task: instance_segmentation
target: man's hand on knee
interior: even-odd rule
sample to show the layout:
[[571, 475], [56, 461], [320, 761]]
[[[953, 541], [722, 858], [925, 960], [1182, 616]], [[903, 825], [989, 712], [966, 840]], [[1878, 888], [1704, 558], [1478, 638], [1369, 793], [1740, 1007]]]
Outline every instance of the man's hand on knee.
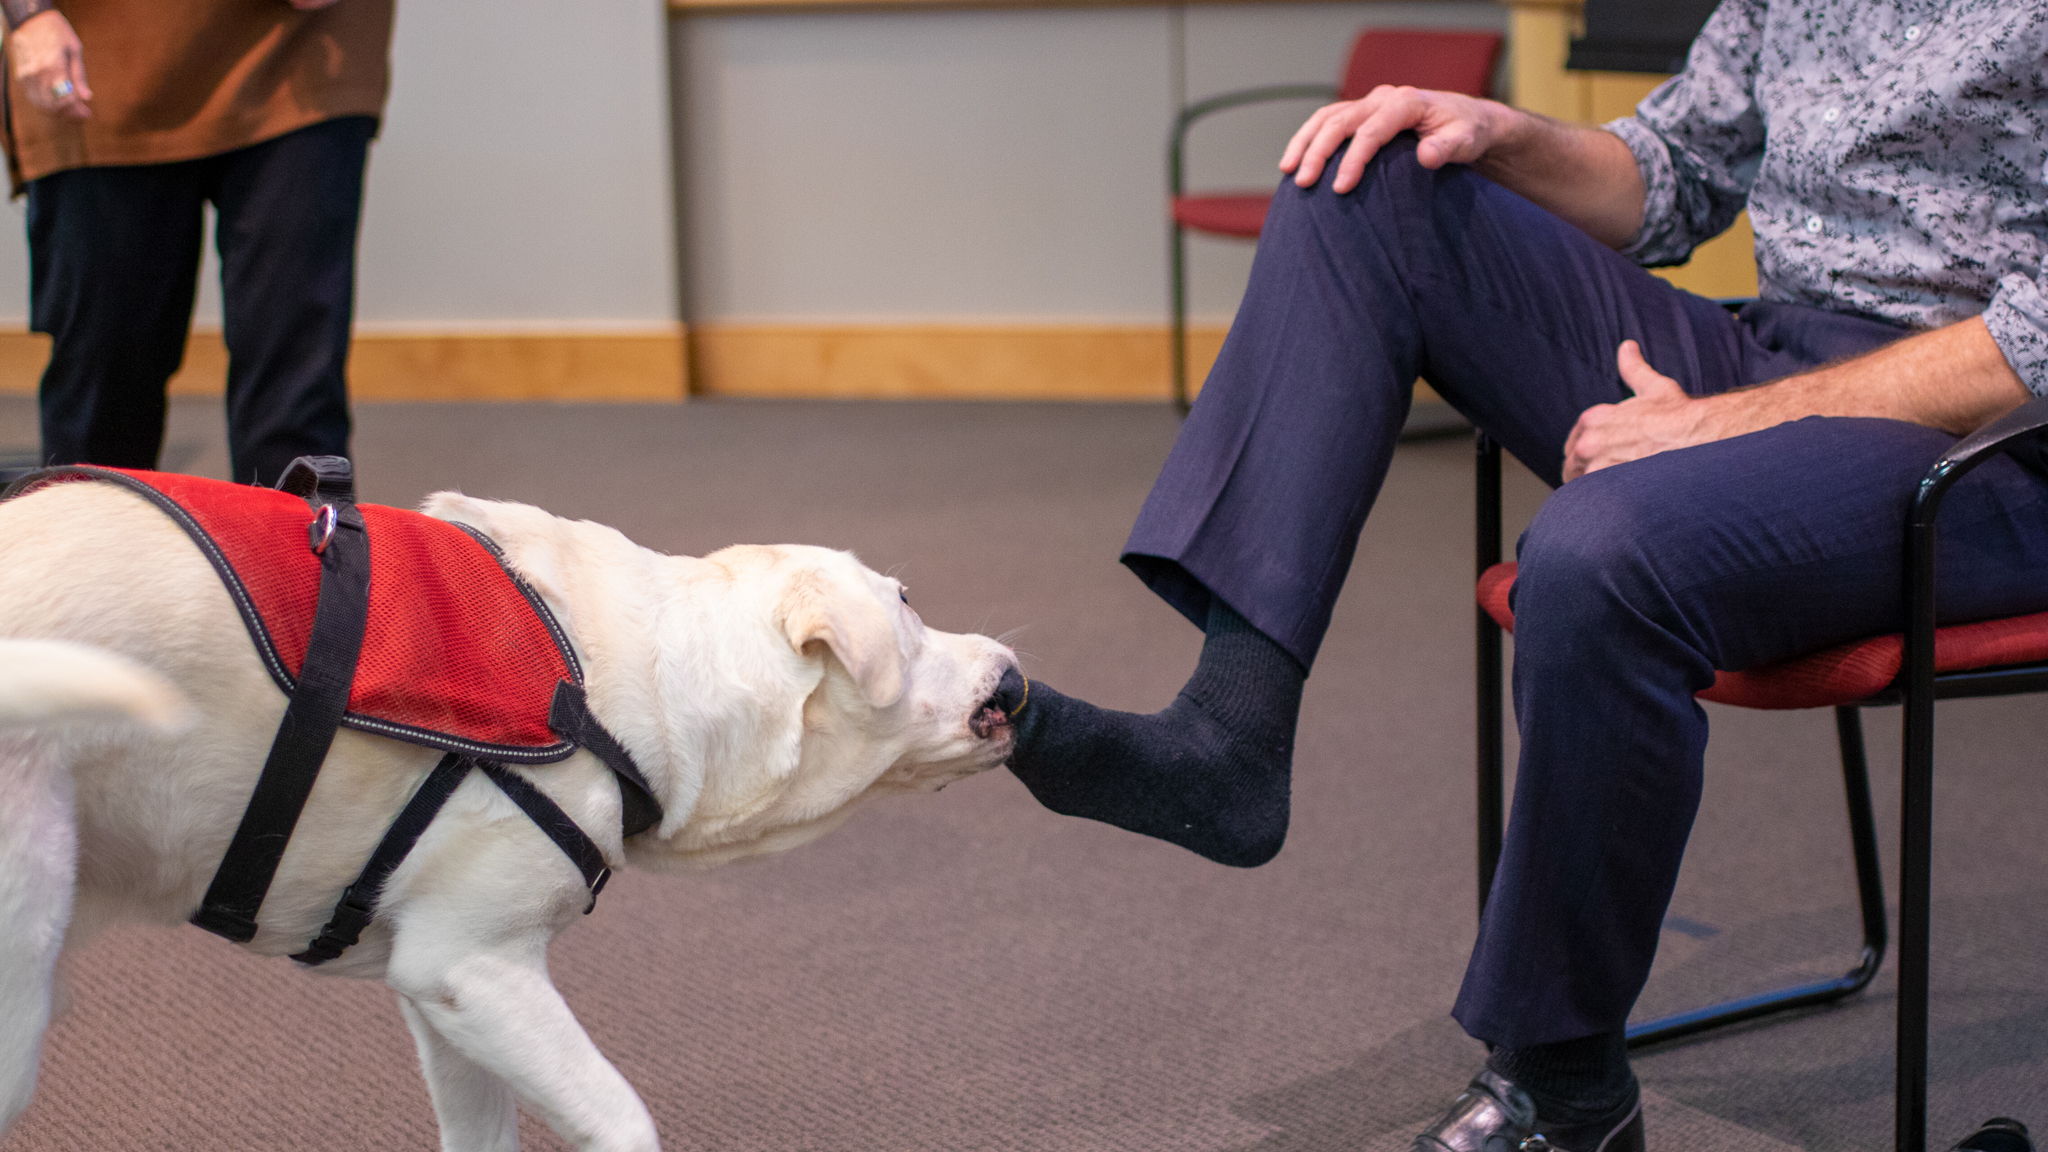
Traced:
[[1622, 381], [1635, 395], [1621, 403], [1596, 405], [1583, 412], [1567, 438], [1564, 451], [1563, 477], [1567, 482], [1592, 471], [1666, 451], [1719, 439], [1709, 428], [1702, 401], [1688, 395], [1675, 380], [1659, 373], [1646, 362], [1636, 341], [1628, 340], [1620, 345], [1616, 359]]
[[1449, 163], [1474, 163], [1484, 154], [1494, 137], [1500, 114], [1510, 111], [1500, 104], [1455, 93], [1381, 85], [1361, 99], [1327, 105], [1314, 112], [1289, 142], [1278, 167], [1293, 176], [1298, 187], [1312, 187], [1319, 179], [1326, 161], [1349, 139], [1354, 143], [1340, 162], [1333, 181], [1333, 190], [1342, 195], [1359, 185], [1366, 163], [1389, 141], [1403, 131], [1415, 130], [1421, 139], [1416, 158], [1426, 168], [1435, 169]]
[[1350, 139], [1351, 143], [1331, 181], [1332, 191], [1343, 195], [1358, 187], [1369, 160], [1399, 133], [1412, 130], [1420, 137], [1415, 158], [1422, 167], [1432, 170], [1461, 163], [1569, 221], [1609, 247], [1622, 247], [1639, 230], [1644, 217], [1645, 187], [1632, 152], [1620, 138], [1602, 129], [1557, 121], [1492, 101], [1460, 94], [1407, 87], [1380, 86], [1360, 100], [1330, 104], [1314, 112], [1289, 141], [1279, 165], [1303, 189], [1315, 186], [1330, 158]]

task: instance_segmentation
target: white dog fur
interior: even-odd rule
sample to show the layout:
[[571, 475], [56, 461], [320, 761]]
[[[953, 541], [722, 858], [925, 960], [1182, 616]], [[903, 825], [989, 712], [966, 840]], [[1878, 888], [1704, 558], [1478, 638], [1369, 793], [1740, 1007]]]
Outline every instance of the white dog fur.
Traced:
[[[796, 846], [836, 826], [856, 801], [882, 793], [929, 791], [1005, 760], [1012, 730], [989, 702], [1015, 656], [992, 639], [927, 630], [901, 599], [901, 586], [837, 551], [795, 546], [729, 548], [700, 559], [659, 555], [596, 523], [565, 521], [534, 508], [439, 493], [424, 510], [488, 533], [563, 624], [584, 666], [590, 707], [648, 775], [665, 812], [661, 825], [621, 844], [615, 779], [590, 753], [520, 771], [575, 819], [614, 865], [693, 869]], [[66, 483], [0, 505], [0, 635], [67, 644], [0, 644], [0, 1133], [29, 1102], [59, 954], [116, 920], [179, 925], [194, 911], [238, 822], [286, 703], [260, 661], [220, 579], [179, 527], [140, 498], [109, 483]], [[318, 972], [384, 979], [413, 1033], [446, 1150], [516, 1149], [515, 1098], [581, 1150], [656, 1149], [653, 1120], [633, 1089], [593, 1046], [547, 977], [545, 947], [588, 903], [577, 867], [485, 777], [472, 772], [391, 879], [364, 940]], [[440, 752], [341, 729], [262, 908], [252, 951], [277, 957], [303, 949]]]

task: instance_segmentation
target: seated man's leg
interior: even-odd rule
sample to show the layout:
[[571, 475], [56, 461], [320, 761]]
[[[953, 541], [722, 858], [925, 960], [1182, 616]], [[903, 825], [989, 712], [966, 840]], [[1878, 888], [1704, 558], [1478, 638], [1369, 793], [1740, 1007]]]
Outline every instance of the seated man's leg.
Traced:
[[[1901, 627], [1902, 521], [1913, 484], [1954, 438], [1934, 430], [1894, 421], [1810, 418], [1738, 438], [1645, 458], [1575, 480], [1551, 497], [1521, 542], [1513, 690], [1523, 750], [1506, 845], [1455, 1014], [1471, 1034], [1497, 1045], [1491, 1067], [1512, 1081], [1548, 1079], [1575, 1099], [1536, 1092], [1538, 1113], [1555, 1125], [1611, 1114], [1634, 1096], [1620, 1040], [1625, 1021], [1647, 977], [1701, 790], [1707, 719], [1693, 695], [1712, 683], [1716, 669], [1743, 669]], [[2001, 456], [1962, 480], [1949, 498], [1941, 524], [1940, 609], [1946, 622], [2048, 610], [2048, 480]]]
[[1033, 684], [1010, 767], [1048, 807], [1163, 838], [1229, 864], [1260, 864], [1279, 848], [1287, 823], [1291, 743], [1301, 689], [1353, 557], [1359, 531], [1385, 477], [1418, 374], [1555, 484], [1565, 437], [1583, 408], [1626, 398], [1614, 361], [1621, 340], [1638, 339], [1654, 365], [1697, 392], [1742, 384], [1745, 352], [1736, 325], [1719, 305], [1673, 289], [1555, 217], [1461, 166], [1430, 172], [1415, 162], [1413, 138], [1401, 138], [1377, 155], [1358, 189], [1339, 197], [1325, 183], [1305, 191], [1283, 180], [1264, 229], [1246, 297], [1216, 365], [1133, 531], [1124, 560], [1155, 590], [1211, 636], [1193, 680], [1169, 709], [1149, 716], [1107, 712]]

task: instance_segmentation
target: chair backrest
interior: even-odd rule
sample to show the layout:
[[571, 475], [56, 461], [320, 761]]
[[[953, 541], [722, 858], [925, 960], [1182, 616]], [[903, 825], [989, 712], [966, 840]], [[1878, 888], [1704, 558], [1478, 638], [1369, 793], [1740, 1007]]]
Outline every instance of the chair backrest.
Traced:
[[1414, 28], [1369, 28], [1361, 32], [1352, 46], [1340, 87], [1340, 99], [1359, 99], [1381, 84], [1403, 85], [1462, 93], [1479, 97], [1489, 95], [1504, 39], [1494, 32]]

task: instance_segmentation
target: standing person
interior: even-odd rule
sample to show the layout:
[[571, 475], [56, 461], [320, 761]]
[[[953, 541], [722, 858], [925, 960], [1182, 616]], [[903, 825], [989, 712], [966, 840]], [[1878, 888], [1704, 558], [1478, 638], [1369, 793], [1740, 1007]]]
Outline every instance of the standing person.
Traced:
[[[1390, 87], [1317, 111], [1290, 142], [1245, 299], [1214, 369], [1133, 530], [1123, 561], [1208, 635], [1194, 676], [1172, 706], [1152, 716], [1110, 712], [1032, 684], [1010, 767], [1042, 802], [1246, 866], [1271, 858], [1287, 832], [1291, 745], [1302, 689], [1420, 376], [1556, 489], [1519, 544], [1513, 692], [1522, 754], [1503, 854], [1453, 1016], [1492, 1049], [1486, 1068], [1415, 1145], [1418, 1152], [1511, 1149], [1536, 1132], [1566, 1152], [1635, 1152], [1646, 1144], [1623, 1028], [1648, 973], [1701, 791], [1707, 718], [1693, 697], [1721, 670], [1741, 670], [1900, 627], [1903, 523], [1913, 485], [1956, 438], [2048, 390], [2048, 1], [1721, 0], [1680, 74], [1604, 129], [1569, 125], [1465, 96]], [[1974, 470], [1952, 490], [1940, 530], [1943, 623], [2048, 610], [2048, 463], [2032, 444]], [[1728, 227], [1746, 204], [1755, 226], [1762, 299], [1736, 314], [1648, 275]]]
[[272, 484], [294, 456], [347, 453], [350, 430], [345, 374], [352, 318], [355, 252], [366, 156], [387, 96], [393, 0], [0, 0], [7, 24], [6, 147], [14, 191], [27, 193], [32, 329], [52, 337], [51, 358], [40, 385], [43, 461], [153, 468], [163, 440], [167, 382], [181, 363], [191, 319], [207, 202], [215, 205], [229, 362], [226, 403], [233, 478]]

